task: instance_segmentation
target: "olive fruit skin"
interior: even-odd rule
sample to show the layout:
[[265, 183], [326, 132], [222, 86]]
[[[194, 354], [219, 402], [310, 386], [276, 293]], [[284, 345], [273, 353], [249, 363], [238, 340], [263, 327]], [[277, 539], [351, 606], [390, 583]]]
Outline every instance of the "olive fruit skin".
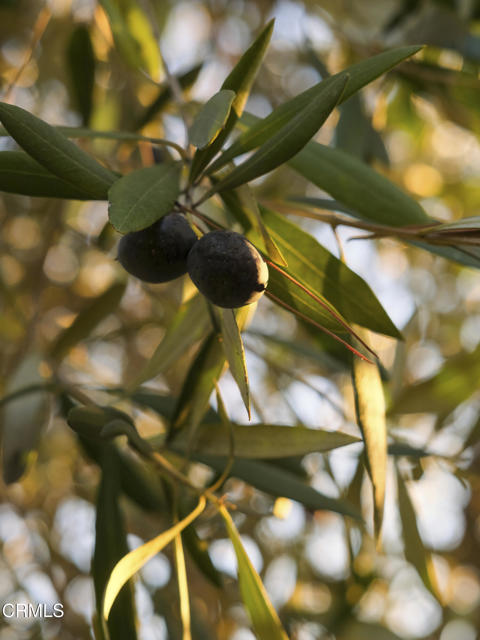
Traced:
[[118, 248], [118, 254], [117, 259], [127, 272], [145, 282], [154, 283], [167, 282], [185, 274], [187, 270], [187, 256], [191, 248], [197, 242], [197, 237], [184, 216], [176, 213], [166, 215], [152, 225], [142, 230], [128, 233], [121, 238]]
[[200, 238], [191, 250], [187, 258], [188, 272], [192, 280], [202, 294], [215, 305], [225, 308], [237, 308], [254, 302], [262, 296], [268, 283], [268, 267], [256, 248], [241, 234], [231, 231], [213, 231]]

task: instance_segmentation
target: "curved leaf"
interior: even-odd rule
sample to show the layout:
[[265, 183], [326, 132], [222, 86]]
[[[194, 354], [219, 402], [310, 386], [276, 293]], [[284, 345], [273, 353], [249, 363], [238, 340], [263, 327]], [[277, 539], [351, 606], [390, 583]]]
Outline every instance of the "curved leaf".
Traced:
[[166, 546], [170, 542], [187, 526], [197, 518], [205, 508], [206, 502], [205, 498], [201, 496], [197, 506], [188, 516], [169, 529], [153, 539], [130, 552], [119, 561], [114, 568], [109, 578], [105, 591], [103, 605], [103, 615], [105, 619], [108, 619], [111, 608], [120, 590], [126, 582], [146, 564], [149, 560]]
[[230, 90], [221, 90], [207, 101], [196, 116], [189, 131], [189, 139], [191, 144], [200, 149], [204, 148], [208, 145], [213, 142], [226, 123], [235, 97], [235, 92]]
[[238, 576], [241, 594], [246, 608], [250, 616], [256, 636], [259, 640], [289, 640], [285, 632], [260, 578], [252, 564], [243, 546], [238, 532], [228, 511], [223, 505], [217, 509], [223, 518], [237, 558]]
[[266, 142], [247, 160], [233, 169], [228, 175], [215, 185], [213, 192], [234, 188], [266, 173], [286, 162], [300, 151], [315, 134], [336, 106], [348, 82], [348, 74], [337, 79], [324, 91], [319, 94], [287, 123], [271, 138]]
[[52, 173], [77, 189], [89, 194], [92, 199], [105, 199], [109, 188], [117, 179], [116, 175], [101, 165], [93, 158], [67, 139], [55, 128], [20, 107], [0, 102], [0, 119], [8, 132], [26, 152]]
[[88, 193], [62, 180], [46, 169], [23, 151], [1, 151], [0, 156], [0, 191], [36, 197], [47, 197], [85, 200], [89, 200], [93, 197]]
[[109, 203], [109, 219], [112, 224], [119, 232], [124, 233], [141, 230], [149, 226], [171, 211], [180, 190], [179, 182], [181, 168], [179, 164], [159, 164], [135, 171], [117, 180], [108, 193]]

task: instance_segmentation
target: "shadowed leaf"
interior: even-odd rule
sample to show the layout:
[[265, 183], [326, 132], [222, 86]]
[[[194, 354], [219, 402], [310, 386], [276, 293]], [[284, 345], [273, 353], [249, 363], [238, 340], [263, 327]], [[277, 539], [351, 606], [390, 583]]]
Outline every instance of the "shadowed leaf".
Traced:
[[196, 116], [189, 131], [189, 139], [191, 144], [200, 149], [202, 149], [213, 142], [226, 123], [235, 97], [235, 92], [230, 90], [221, 90], [207, 101]]

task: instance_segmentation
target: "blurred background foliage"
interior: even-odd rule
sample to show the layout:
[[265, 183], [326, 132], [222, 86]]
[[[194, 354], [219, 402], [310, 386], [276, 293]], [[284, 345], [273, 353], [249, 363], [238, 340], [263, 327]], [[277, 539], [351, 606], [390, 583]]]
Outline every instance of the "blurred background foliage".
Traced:
[[[185, 88], [185, 113], [212, 95], [263, 24], [276, 17], [274, 37], [248, 103], [247, 110], [260, 116], [329, 74], [393, 46], [424, 43], [429, 47], [364, 89], [332, 114], [316, 139], [354, 154], [403, 187], [436, 219], [447, 222], [480, 214], [480, 4], [475, 0], [322, 0], [309, 2], [229, 0], [152, 2], [75, 0], [2, 0], [0, 4], [0, 73], [3, 96], [53, 124], [131, 131], [184, 143], [178, 104], [171, 99], [155, 44], [158, 35], [166, 63]], [[426, 638], [474, 640], [480, 627], [480, 504], [479, 463], [480, 281], [477, 272], [391, 239], [359, 240], [360, 231], [294, 217], [337, 256], [341, 247], [348, 265], [369, 283], [406, 339], [402, 343], [376, 334], [371, 338], [383, 364], [390, 434], [397, 439], [396, 455], [389, 458], [383, 550], [376, 554], [372, 537], [331, 512], [310, 511], [296, 502], [263, 494], [240, 480], [230, 479], [225, 487], [239, 506], [242, 537], [289, 634], [294, 640]], [[122, 277], [114, 256], [117, 236], [106, 223], [106, 203], [50, 200], [3, 194], [0, 201], [0, 381], [2, 395], [28, 385], [49, 384], [54, 340], [100, 295], [109, 291], [92, 330], [81, 326], [76, 344], [56, 346], [60, 375], [69, 385], [82, 386], [104, 405], [113, 401], [95, 389], [126, 386], [152, 355], [183, 299], [192, 293], [188, 278], [163, 285], [144, 285], [130, 278], [119, 308], [110, 314], [113, 283]], [[0, 524], [0, 598], [2, 602], [64, 602], [66, 616], [62, 620], [3, 619], [0, 638], [90, 638], [95, 592], [91, 576], [99, 470], [65, 424], [66, 407], [42, 390], [3, 406], [3, 446], [11, 466], [3, 472], [14, 477], [24, 468], [15, 451], [37, 446], [20, 481], [1, 487]], [[312, 350], [311, 335], [288, 314], [263, 298], [245, 336], [255, 420], [338, 429], [357, 435], [347, 357], [323, 337]], [[234, 578], [233, 550], [219, 521], [203, 520], [197, 529], [224, 581], [221, 589], [207, 581], [192, 562], [187, 565], [192, 598], [193, 638], [253, 639]], [[169, 548], [143, 569], [135, 587], [141, 639], [181, 638], [176, 585]], [[358, 460], [362, 448], [355, 445], [330, 454], [310, 454], [295, 467], [315, 488], [330, 496], [346, 496], [369, 516], [372, 509], [368, 481]], [[169, 526], [158, 491], [144, 497], [148, 511], [125, 498], [121, 502], [131, 548]], [[80, 144], [115, 170], [128, 171], [153, 162], [149, 144], [84, 138]], [[267, 203], [297, 195], [320, 197], [321, 193], [285, 166], [255, 183], [258, 197]], [[150, 384], [157, 390], [177, 397], [196, 348], [194, 344]], [[164, 423], [157, 412], [125, 404], [144, 436], [160, 432]], [[247, 421], [239, 394], [229, 374], [220, 383], [230, 415], [239, 422]], [[190, 471], [200, 477], [207, 471], [199, 465]], [[2, 149], [10, 148], [8, 138], [1, 139]]]

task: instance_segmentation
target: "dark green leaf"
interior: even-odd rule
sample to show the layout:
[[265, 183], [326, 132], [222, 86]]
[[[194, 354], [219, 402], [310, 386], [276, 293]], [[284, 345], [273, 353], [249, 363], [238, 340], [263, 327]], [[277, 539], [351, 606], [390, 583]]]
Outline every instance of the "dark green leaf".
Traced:
[[180, 190], [179, 184], [181, 167], [179, 164], [159, 164], [135, 171], [119, 179], [108, 192], [109, 202], [109, 218], [111, 223], [119, 232], [124, 233], [141, 230], [149, 226], [171, 211]]
[[77, 189], [89, 194], [92, 199], [105, 199], [109, 189], [118, 177], [94, 159], [66, 138], [56, 129], [40, 119], [19, 107], [0, 102], [0, 119], [8, 132], [26, 152], [52, 173]]
[[240, 589], [245, 606], [250, 616], [255, 633], [258, 640], [288, 640], [279, 618], [271, 603], [267, 593], [243, 546], [240, 536], [230, 515], [225, 506], [220, 506], [219, 511], [224, 519], [228, 533], [236, 554]]
[[189, 139], [191, 144], [200, 149], [204, 148], [213, 142], [225, 125], [227, 121], [235, 96], [234, 91], [224, 89], [220, 91], [208, 100], [196, 116], [189, 131]]
[[105, 442], [105, 440], [102, 436], [102, 429], [107, 425], [113, 421], [121, 421], [127, 424], [133, 425], [132, 419], [125, 413], [112, 407], [92, 406], [75, 406], [68, 411], [67, 418], [67, 422], [72, 429], [79, 435], [92, 440], [98, 443]]
[[267, 48], [272, 34], [274, 21], [272, 19], [261, 32], [257, 38], [242, 56], [222, 85], [221, 90], [233, 90], [236, 95], [229, 117], [222, 132], [218, 135], [214, 143], [204, 150], [197, 150], [192, 163], [190, 175], [190, 182], [194, 181], [220, 149], [239, 118], [242, 114], [252, 86]]
[[309, 104], [318, 94], [326, 89], [339, 78], [348, 74], [350, 78], [343, 94], [340, 98], [340, 104], [346, 100], [360, 89], [402, 61], [420, 50], [421, 46], [409, 46], [388, 51], [353, 65], [336, 75], [326, 79], [283, 104], [262, 120], [248, 118], [247, 123], [249, 129], [244, 133], [220, 157], [210, 168], [209, 172], [219, 169], [237, 156], [253, 149], [263, 144], [274, 135], [302, 109]]
[[72, 87], [75, 101], [75, 105], [82, 117], [83, 124], [87, 126], [90, 119], [92, 108], [92, 98], [95, 79], [95, 58], [89, 30], [88, 26], [83, 23], [76, 26], [73, 31], [68, 44], [67, 53], [67, 59]]
[[400, 339], [401, 335], [366, 282], [320, 244], [309, 234], [283, 216], [262, 207], [262, 217], [270, 234], [280, 249], [288, 263], [288, 272], [293, 275], [312, 291], [326, 298], [340, 313], [347, 321], [357, 323], [372, 330]]
[[125, 283], [115, 283], [78, 314], [71, 326], [64, 330], [57, 338], [51, 347], [50, 351], [51, 357], [58, 360], [62, 359], [71, 348], [88, 336], [102, 320], [112, 313], [116, 311], [125, 290]]
[[1, 151], [0, 156], [0, 190], [21, 195], [86, 200], [92, 199], [92, 195], [59, 178], [46, 169], [23, 151]]
[[250, 417], [250, 398], [248, 376], [244, 349], [242, 340], [233, 309], [220, 309], [220, 322], [223, 340], [223, 345], [231, 373], [239, 389], [249, 417]]
[[[121, 511], [119, 506], [120, 488], [120, 476], [117, 457], [114, 450], [105, 447], [101, 460], [102, 474], [97, 499], [95, 543], [95, 548], [92, 563], [92, 574], [94, 582], [97, 610], [101, 619], [102, 602], [104, 589], [113, 568], [116, 564], [128, 551], [125, 528]], [[134, 640], [136, 637], [135, 611], [133, 585], [130, 580], [121, 590], [113, 607], [108, 622], [108, 628], [111, 638]]]
[[[249, 426], [234, 424], [233, 429], [235, 448], [235, 456], [239, 458], [259, 459], [282, 458], [303, 455], [314, 452], [324, 452], [361, 441], [357, 438], [342, 432], [333, 432], [320, 429], [311, 429], [303, 427], [291, 427], [279, 425], [256, 424]], [[195, 446], [196, 453], [218, 456], [228, 456], [229, 450], [229, 436], [225, 429], [219, 424], [204, 423], [198, 428]], [[181, 452], [186, 452], [186, 437], [182, 431], [171, 441], [170, 446]]]
[[251, 157], [235, 168], [213, 188], [215, 192], [234, 188], [266, 173], [286, 162], [300, 151], [315, 134], [335, 107], [343, 92], [348, 81], [348, 76], [342, 76], [333, 81], [326, 90], [320, 93], [306, 106], [290, 120], [272, 137], [261, 146]]
[[[255, 460], [239, 459], [234, 462], [229, 476], [240, 478], [258, 489], [276, 497], [286, 497], [299, 502], [310, 509], [331, 511], [357, 519], [361, 519], [359, 512], [346, 501], [326, 496], [317, 491], [312, 487], [299, 480], [297, 476], [283, 469], [278, 468], [272, 464], [260, 462]], [[193, 453], [191, 458], [207, 465], [219, 472], [224, 470], [227, 459], [223, 457]]]

